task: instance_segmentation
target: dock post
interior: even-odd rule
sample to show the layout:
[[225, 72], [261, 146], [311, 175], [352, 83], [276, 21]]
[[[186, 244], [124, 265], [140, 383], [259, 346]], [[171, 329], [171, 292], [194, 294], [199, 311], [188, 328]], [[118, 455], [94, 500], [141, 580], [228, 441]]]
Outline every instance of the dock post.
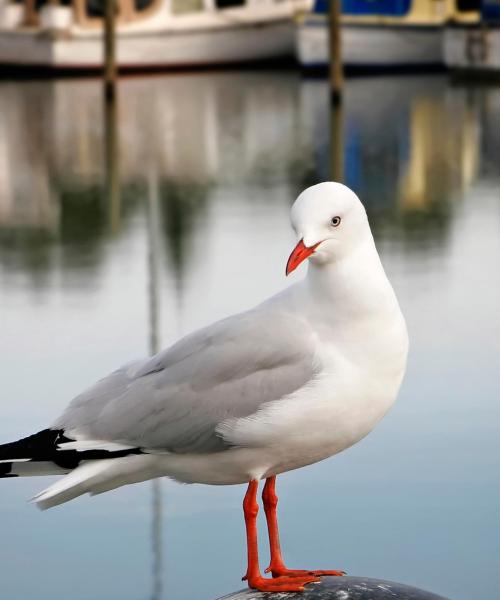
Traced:
[[341, 0], [330, 0], [329, 5], [329, 69], [330, 89], [331, 99], [334, 104], [338, 104], [342, 101], [343, 75], [342, 48], [341, 33]]
[[105, 94], [106, 100], [113, 100], [115, 95], [116, 77], [117, 72], [116, 67], [116, 34], [115, 30], [116, 10], [116, 0], [105, 0], [104, 38], [104, 76]]

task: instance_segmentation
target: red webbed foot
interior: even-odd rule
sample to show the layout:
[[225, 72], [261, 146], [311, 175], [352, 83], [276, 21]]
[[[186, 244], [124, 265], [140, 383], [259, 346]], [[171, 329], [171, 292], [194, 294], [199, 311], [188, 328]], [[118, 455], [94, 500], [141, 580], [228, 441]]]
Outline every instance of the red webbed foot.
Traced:
[[253, 577], [244, 577], [248, 582], [248, 586], [253, 589], [264, 592], [296, 592], [303, 591], [305, 585], [312, 583], [317, 583], [321, 580], [313, 576], [309, 575], [301, 575], [303, 576], [291, 577], [282, 576], [269, 579], [261, 576]]
[[312, 570], [290, 569], [283, 566], [274, 566], [270, 565], [265, 571], [267, 573], [272, 573], [273, 578], [286, 577], [291, 577], [291, 578], [307, 576], [307, 575], [316, 577], [329, 576], [341, 576], [346, 575], [346, 572], [342, 570]]

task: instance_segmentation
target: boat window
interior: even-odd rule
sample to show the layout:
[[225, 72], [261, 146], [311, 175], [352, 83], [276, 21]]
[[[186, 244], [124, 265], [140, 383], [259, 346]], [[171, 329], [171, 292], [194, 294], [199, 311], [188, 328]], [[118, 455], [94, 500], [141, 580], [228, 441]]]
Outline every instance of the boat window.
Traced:
[[171, 5], [171, 10], [173, 14], [182, 14], [203, 11], [204, 9], [204, 0], [172, 0]]
[[156, 0], [134, 0], [134, 7], [137, 12], [143, 11], [148, 9], [154, 5], [155, 1]]
[[97, 17], [101, 18], [104, 17], [104, 13], [105, 7], [103, 0], [87, 0], [87, 13], [88, 17], [93, 18]]
[[481, 10], [482, 20], [486, 23], [497, 25], [500, 23], [500, 3], [496, 0], [483, 0], [481, 3]]
[[241, 6], [245, 5], [245, 0], [216, 0], [215, 3], [217, 8], [220, 9], [235, 7]]
[[[411, 7], [411, 0], [342, 0], [342, 13], [356, 15], [370, 15], [374, 14], [392, 16], [402, 16], [407, 14]], [[319, 0], [318, 4], [324, 4], [325, 8], [324, 12], [326, 12], [328, 4], [326, 0]]]
[[481, 0], [457, 0], [457, 8], [459, 12], [479, 11], [481, 8]]
[[[37, 1], [47, 1], [51, 3], [56, 2], [64, 4], [71, 2], [74, 7], [76, 20], [79, 24], [85, 27], [95, 27], [100, 26], [101, 22], [105, 15], [105, 0], [34, 0]], [[157, 10], [160, 6], [163, 0], [116, 0], [116, 13], [118, 22], [130, 22], [142, 19], [151, 12]]]

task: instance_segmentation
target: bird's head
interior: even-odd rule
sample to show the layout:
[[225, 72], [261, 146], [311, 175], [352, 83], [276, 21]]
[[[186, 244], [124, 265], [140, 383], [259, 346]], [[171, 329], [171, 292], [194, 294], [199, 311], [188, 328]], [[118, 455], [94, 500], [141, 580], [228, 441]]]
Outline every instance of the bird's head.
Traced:
[[298, 196], [291, 210], [291, 218], [292, 226], [297, 235], [299, 241], [289, 257], [286, 268], [286, 275], [292, 272], [307, 258], [318, 264], [325, 264], [336, 260], [352, 251], [356, 246], [371, 236], [365, 209], [355, 193], [343, 184], [335, 182], [324, 182], [308, 188]]

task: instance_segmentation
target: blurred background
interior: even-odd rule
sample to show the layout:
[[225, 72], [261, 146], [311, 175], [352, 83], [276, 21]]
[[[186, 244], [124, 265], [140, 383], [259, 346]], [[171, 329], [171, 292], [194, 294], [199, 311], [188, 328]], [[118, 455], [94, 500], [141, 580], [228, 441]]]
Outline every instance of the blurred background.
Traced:
[[[329, 27], [331, 6], [290, 1], [145, 2], [116, 4], [116, 63], [123, 72], [153, 66], [200, 66], [200, 56], [227, 68], [124, 74], [114, 84], [114, 101], [105, 102], [100, 75], [74, 77], [102, 66], [102, 5], [91, 2], [0, 2], [0, 309], [1, 403], [0, 442], [9, 441], [46, 427], [78, 392], [122, 363], [149, 354], [204, 324], [249, 307], [286, 286], [284, 266], [295, 240], [288, 224], [290, 204], [304, 187], [327, 179], [341, 180], [354, 189], [367, 208], [378, 248], [408, 321], [411, 343], [408, 372], [397, 404], [370, 437], [333, 459], [280, 477], [282, 539], [288, 564], [302, 568], [342, 568], [351, 574], [390, 579], [422, 587], [456, 600], [496, 598], [500, 548], [499, 525], [500, 407], [498, 403], [500, 207], [500, 88], [496, 82], [496, 14], [490, 5], [414, 1], [345, 2], [340, 17], [341, 46], [347, 77], [338, 81], [342, 101], [331, 103]], [[243, 487], [184, 486], [167, 481], [129, 486], [92, 499], [85, 497], [43, 514], [27, 503], [51, 478], [0, 480], [0, 573], [2, 598], [49, 600], [62, 591], [74, 600], [196, 600], [214, 598], [239, 588], [245, 568], [244, 526], [241, 511]], [[466, 64], [445, 63], [446, 43]], [[301, 59], [299, 39], [311, 53]], [[162, 55], [163, 37], [171, 44]]]

